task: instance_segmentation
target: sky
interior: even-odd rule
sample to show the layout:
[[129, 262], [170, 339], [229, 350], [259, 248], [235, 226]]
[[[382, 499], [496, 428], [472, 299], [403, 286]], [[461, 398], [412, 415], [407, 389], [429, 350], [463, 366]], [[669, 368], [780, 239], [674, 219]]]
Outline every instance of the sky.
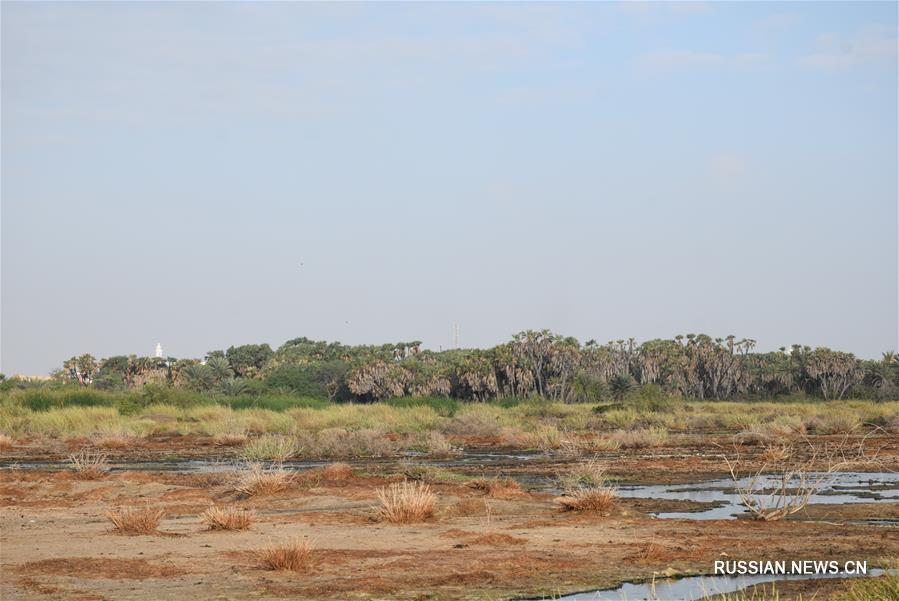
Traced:
[[0, 371], [44, 375], [73, 355], [152, 354], [158, 341], [170, 357], [202, 357], [208, 350], [305, 336], [353, 344], [421, 340], [428, 349], [449, 348], [458, 323], [461, 346], [493, 346], [521, 330], [546, 328], [581, 339], [662, 338], [691, 332], [754, 338], [762, 351], [796, 343], [847, 350], [869, 359], [897, 347], [897, 3], [885, 2], [316, 4], [309, 3], [3, 3], [2, 12], [2, 122]]

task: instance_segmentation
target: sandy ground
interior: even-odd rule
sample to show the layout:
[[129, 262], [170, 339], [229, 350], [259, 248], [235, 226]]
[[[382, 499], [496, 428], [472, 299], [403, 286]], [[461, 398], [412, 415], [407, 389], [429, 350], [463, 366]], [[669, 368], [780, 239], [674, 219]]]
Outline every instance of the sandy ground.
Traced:
[[[622, 499], [610, 516], [560, 511], [546, 492], [510, 492], [494, 499], [462, 482], [432, 484], [439, 500], [437, 514], [425, 523], [406, 525], [385, 524], [375, 519], [376, 489], [404, 477], [379, 464], [377, 472], [357, 469], [353, 476], [328, 478], [321, 470], [306, 470], [287, 490], [272, 496], [246, 498], [234, 490], [234, 474], [188, 474], [132, 471], [111, 473], [95, 480], [79, 480], [69, 471], [5, 470], [0, 483], [0, 597], [4, 599], [163, 600], [171, 599], [507, 599], [522, 596], [547, 596], [613, 586], [625, 580], [647, 579], [660, 574], [710, 573], [716, 558], [869, 560], [899, 556], [899, 528], [854, 524], [849, 521], [870, 518], [899, 519], [899, 507], [893, 503], [810, 507], [799, 519], [781, 522], [660, 520], [646, 512], [698, 508], [689, 502]], [[722, 476], [720, 463], [709, 453], [667, 450], [625, 454], [612, 463], [612, 474], [669, 482], [700, 474]], [[315, 540], [314, 561], [305, 572], [268, 571], [256, 553], [262, 546], [294, 537]], [[157, 534], [132, 536], [116, 534], [103, 514], [110, 509], [148, 504], [167, 511]], [[208, 531], [198, 515], [212, 503], [255, 509], [257, 520], [246, 532]], [[838, 581], [810, 581], [781, 587], [781, 598], [830, 598], [844, 585]], [[550, 473], [560, 467], [550, 462], [529, 469]], [[889, 446], [883, 454], [894, 466], [899, 450]]]

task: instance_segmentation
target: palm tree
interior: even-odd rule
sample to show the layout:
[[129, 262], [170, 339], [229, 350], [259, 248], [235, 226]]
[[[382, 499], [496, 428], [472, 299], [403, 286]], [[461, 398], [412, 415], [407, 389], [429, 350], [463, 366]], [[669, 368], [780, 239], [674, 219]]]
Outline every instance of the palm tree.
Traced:
[[219, 385], [222, 393], [229, 396], [238, 396], [245, 393], [248, 388], [247, 380], [241, 379], [229, 378], [222, 381]]
[[193, 390], [202, 392], [210, 390], [215, 383], [215, 378], [213, 372], [208, 365], [196, 364], [192, 364], [182, 369], [180, 373], [187, 386]]
[[234, 376], [234, 372], [227, 358], [223, 356], [213, 356], [207, 360], [206, 365], [211, 371], [214, 379], [218, 382], [222, 382]]
[[612, 378], [609, 383], [610, 390], [613, 398], [618, 401], [622, 400], [631, 390], [633, 386], [633, 380], [628, 374], [620, 373]]

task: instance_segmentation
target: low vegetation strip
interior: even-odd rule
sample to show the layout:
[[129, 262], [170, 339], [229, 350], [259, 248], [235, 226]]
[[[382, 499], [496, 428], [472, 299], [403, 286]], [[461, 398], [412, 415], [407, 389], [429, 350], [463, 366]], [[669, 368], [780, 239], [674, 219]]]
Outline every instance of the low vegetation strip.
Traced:
[[[316, 408], [304, 407], [278, 410], [256, 407], [234, 409], [223, 399], [202, 397], [196, 404], [151, 404], [143, 406], [65, 406], [37, 410], [27, 407], [19, 393], [0, 393], [0, 433], [8, 438], [3, 445], [10, 450], [17, 438], [28, 436], [89, 436], [107, 449], [122, 445], [108, 443], [110, 438], [123, 439], [126, 445], [137, 438], [161, 434], [211, 435], [219, 444], [244, 444], [262, 433], [275, 435], [246, 447], [246, 454], [259, 459], [285, 458], [293, 453], [308, 454], [302, 445], [319, 444], [314, 440], [301, 440], [292, 445], [278, 435], [345, 431], [357, 437], [364, 431], [408, 434], [436, 432], [443, 435], [417, 441], [419, 446], [440, 454], [454, 454], [452, 438], [467, 437], [518, 439], [535, 448], [557, 449], [573, 444], [589, 444], [589, 440], [575, 440], [565, 434], [575, 432], [604, 432], [606, 437], [592, 439], [598, 450], [620, 446], [656, 446], [665, 444], [665, 431], [742, 432], [747, 441], [766, 443], [785, 435], [843, 433], [877, 426], [890, 433], [899, 433], [899, 401], [848, 400], [823, 402], [811, 399], [753, 402], [732, 402], [690, 401], [674, 397], [666, 398], [664, 406], [654, 407], [642, 403], [643, 394], [653, 395], [638, 388], [620, 402], [591, 404], [550, 401], [537, 397], [473, 404], [452, 415], [442, 414], [440, 399], [423, 399], [420, 404], [367, 403], [324, 403]], [[114, 393], [91, 391], [93, 395], [116, 397]], [[644, 430], [640, 437], [626, 433], [633, 430]], [[55, 389], [48, 394], [63, 394]]]

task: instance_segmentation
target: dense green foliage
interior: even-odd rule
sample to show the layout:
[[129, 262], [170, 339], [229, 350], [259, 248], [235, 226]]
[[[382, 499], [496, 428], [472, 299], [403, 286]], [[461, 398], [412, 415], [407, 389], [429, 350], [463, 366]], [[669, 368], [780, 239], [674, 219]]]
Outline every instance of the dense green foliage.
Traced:
[[[470, 349], [435, 352], [421, 349], [418, 341], [372, 346], [352, 346], [300, 338], [290, 340], [274, 351], [266, 344], [231, 347], [224, 351], [210, 351], [204, 360], [118, 356], [98, 361], [88, 354], [71, 358], [54, 376], [59, 381], [79, 384], [84, 390], [67, 394], [65, 404], [89, 404], [97, 402], [90, 390], [128, 391], [169, 389], [171, 395], [197, 394], [229, 404], [286, 403], [285, 398], [364, 402], [410, 398], [444, 398], [459, 401], [495, 401], [534, 396], [556, 401], [594, 403], [629, 398], [636, 389], [644, 396], [651, 390], [659, 399], [672, 395], [692, 399], [759, 399], [798, 395], [834, 399], [847, 398], [895, 399], [899, 394], [899, 363], [894, 353], [885, 353], [881, 361], [861, 361], [849, 353], [796, 345], [778, 352], [753, 353], [754, 340], [689, 334], [666, 340], [658, 339], [638, 344], [632, 339], [599, 344], [591, 340], [585, 344], [544, 330], [519, 332], [510, 342], [488, 349]], [[3, 382], [0, 387], [22, 387], [23, 383], [14, 380]], [[30, 402], [36, 407], [52, 402], [37, 396]], [[456, 411], [447, 404], [440, 411]]]

